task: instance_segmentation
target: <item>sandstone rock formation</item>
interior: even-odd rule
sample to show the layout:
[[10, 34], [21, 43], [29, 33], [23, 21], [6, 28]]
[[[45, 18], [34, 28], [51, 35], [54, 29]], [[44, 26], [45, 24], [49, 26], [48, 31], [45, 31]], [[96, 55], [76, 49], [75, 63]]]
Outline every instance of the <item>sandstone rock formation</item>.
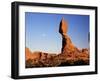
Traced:
[[26, 56], [26, 60], [31, 59], [39, 59], [41, 54], [41, 52], [31, 52], [29, 48], [26, 48], [25, 50]]
[[60, 59], [61, 57], [65, 60], [62, 62], [67, 61], [71, 61], [73, 65], [75, 62], [82, 61], [83, 61], [87, 64], [89, 64], [89, 50], [88, 49], [84, 49], [80, 50], [75, 46], [74, 45], [71, 40], [67, 33], [68, 31], [68, 23], [63, 19], [65, 18], [63, 18], [60, 23], [59, 32], [61, 34], [62, 38], [62, 45], [61, 54], [59, 56]]
[[72, 43], [71, 39], [70, 38], [67, 34], [68, 28], [68, 23], [65, 23], [67, 22], [63, 19], [65, 18], [63, 18], [60, 23], [59, 32], [62, 36], [62, 48], [61, 53], [63, 54], [64, 52], [64, 54], [68, 52], [72, 52], [76, 50], [76, 48]]
[[68, 22], [65, 21], [63, 17], [60, 23], [59, 30], [60, 35], [61, 33], [62, 39], [62, 44], [61, 53], [59, 54], [52, 54], [40, 52], [39, 51], [35, 52], [31, 52], [29, 48], [25, 48], [26, 58], [26, 68], [42, 67], [51, 67], [62, 66], [77, 65], [88, 65], [89, 63], [89, 49], [85, 48], [84, 48], [80, 50], [76, 47], [75, 47], [67, 33], [68, 33]]

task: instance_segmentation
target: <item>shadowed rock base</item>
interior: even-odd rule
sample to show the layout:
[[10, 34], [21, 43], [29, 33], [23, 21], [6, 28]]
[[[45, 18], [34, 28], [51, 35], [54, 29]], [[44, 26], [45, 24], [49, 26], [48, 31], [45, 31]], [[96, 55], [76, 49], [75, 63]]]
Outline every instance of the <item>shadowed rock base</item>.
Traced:
[[28, 68], [41, 67], [49, 67], [64, 66], [68, 66], [83, 65], [89, 65], [89, 50], [87, 48], [80, 50], [76, 47], [75, 47], [70, 38], [67, 34], [68, 28], [68, 23], [63, 19], [65, 18], [63, 18], [60, 23], [59, 32], [61, 34], [62, 38], [62, 44], [61, 53], [59, 54], [52, 54], [40, 52], [33, 52], [33, 53], [28, 49], [30, 48], [27, 48], [25, 49], [26, 53], [26, 66], [24, 67]]

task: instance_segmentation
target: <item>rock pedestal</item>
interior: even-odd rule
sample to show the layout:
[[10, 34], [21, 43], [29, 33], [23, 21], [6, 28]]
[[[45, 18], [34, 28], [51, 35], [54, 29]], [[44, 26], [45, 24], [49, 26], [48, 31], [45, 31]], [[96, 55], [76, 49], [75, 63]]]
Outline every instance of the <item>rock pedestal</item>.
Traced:
[[71, 52], [75, 50], [76, 48], [72, 43], [71, 39], [70, 38], [67, 34], [68, 28], [68, 24], [64, 19], [63, 17], [60, 23], [59, 32], [62, 36], [62, 46], [61, 53], [64, 54], [68, 52]]

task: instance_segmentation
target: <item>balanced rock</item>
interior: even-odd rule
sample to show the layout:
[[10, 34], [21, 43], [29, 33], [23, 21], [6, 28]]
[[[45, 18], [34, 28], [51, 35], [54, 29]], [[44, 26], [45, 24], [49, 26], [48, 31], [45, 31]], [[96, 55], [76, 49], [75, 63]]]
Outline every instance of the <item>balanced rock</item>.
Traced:
[[62, 48], [61, 53], [65, 54], [65, 53], [74, 51], [76, 48], [72, 43], [71, 39], [70, 38], [67, 34], [68, 28], [68, 23], [63, 19], [65, 18], [63, 18], [60, 23], [59, 30], [59, 32], [62, 36]]
[[66, 22], [63, 17], [60, 23], [59, 31], [60, 35], [61, 33], [62, 35], [67, 33], [68, 27], [68, 23], [66, 23]]

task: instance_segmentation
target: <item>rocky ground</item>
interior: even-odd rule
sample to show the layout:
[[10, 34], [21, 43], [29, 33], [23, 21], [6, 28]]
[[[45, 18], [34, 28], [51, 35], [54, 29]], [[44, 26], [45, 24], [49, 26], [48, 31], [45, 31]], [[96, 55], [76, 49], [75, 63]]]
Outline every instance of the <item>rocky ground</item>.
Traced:
[[30, 52], [30, 51], [27, 47], [26, 50], [26, 68], [42, 67], [50, 67], [63, 66], [67, 66], [82, 65], [89, 65], [89, 53], [88, 49], [81, 49], [83, 50], [73, 52], [69, 54], [65, 53], [67, 54], [51, 54], [39, 52], [33, 52], [35, 53]]

